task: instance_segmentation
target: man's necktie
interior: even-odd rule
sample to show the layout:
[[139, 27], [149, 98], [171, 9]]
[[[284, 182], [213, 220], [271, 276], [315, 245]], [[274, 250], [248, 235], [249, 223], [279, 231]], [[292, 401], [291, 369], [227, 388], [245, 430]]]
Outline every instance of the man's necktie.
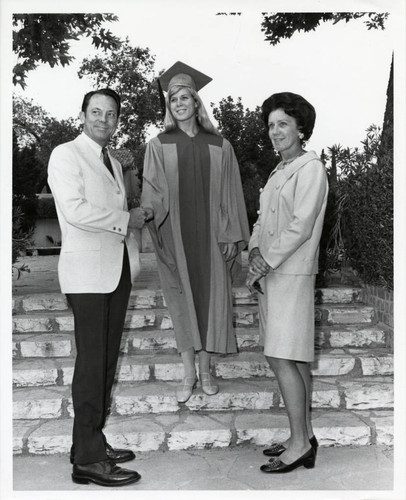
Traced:
[[114, 175], [112, 165], [109, 157], [107, 148], [103, 146], [102, 151], [103, 157], [103, 161], [105, 165], [108, 169], [113, 177], [114, 179]]

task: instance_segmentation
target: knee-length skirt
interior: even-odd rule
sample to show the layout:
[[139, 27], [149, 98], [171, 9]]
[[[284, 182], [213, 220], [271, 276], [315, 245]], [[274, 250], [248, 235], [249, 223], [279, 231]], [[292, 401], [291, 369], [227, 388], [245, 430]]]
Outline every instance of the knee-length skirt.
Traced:
[[260, 281], [265, 295], [259, 295], [259, 307], [260, 341], [264, 347], [264, 355], [273, 357], [306, 362], [312, 362], [314, 358], [314, 339], [315, 335], [314, 298], [315, 275], [292, 275], [280, 274], [272, 271]]

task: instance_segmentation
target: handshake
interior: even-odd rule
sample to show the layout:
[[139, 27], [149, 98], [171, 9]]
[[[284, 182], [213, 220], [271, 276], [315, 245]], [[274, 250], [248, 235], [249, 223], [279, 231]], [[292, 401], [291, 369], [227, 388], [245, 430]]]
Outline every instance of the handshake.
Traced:
[[129, 211], [130, 217], [128, 225], [128, 229], [142, 229], [146, 223], [153, 219], [154, 216], [152, 208], [146, 208], [138, 207], [132, 209]]

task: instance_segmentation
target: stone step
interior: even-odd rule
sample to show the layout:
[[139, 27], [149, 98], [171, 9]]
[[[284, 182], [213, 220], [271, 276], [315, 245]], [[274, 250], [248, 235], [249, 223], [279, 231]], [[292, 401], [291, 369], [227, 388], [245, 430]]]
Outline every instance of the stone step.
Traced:
[[[65, 295], [54, 293], [39, 293], [21, 296], [14, 296], [12, 302], [12, 309], [14, 313], [27, 313], [39, 311], [66, 311], [69, 307]], [[315, 304], [353, 304], [361, 302], [361, 288], [340, 286], [342, 287], [318, 288], [315, 292]], [[141, 290], [133, 290], [130, 297], [128, 309], [134, 309], [160, 308], [165, 306], [165, 301], [161, 290], [152, 290], [145, 289]], [[235, 305], [252, 304], [257, 303], [257, 298], [256, 294], [250, 294], [246, 287], [236, 287], [232, 290]]]
[[[13, 333], [28, 333], [41, 332], [48, 333], [52, 332], [57, 333], [70, 331], [74, 329], [73, 314], [69, 311], [64, 312], [56, 311], [40, 312], [14, 315], [12, 319], [13, 327]], [[375, 320], [374, 308], [368, 306], [340, 305], [326, 305], [315, 305], [315, 320], [317, 325], [326, 325], [373, 324]], [[125, 329], [153, 328], [163, 330], [169, 330], [173, 328], [172, 322], [167, 309], [136, 309], [127, 311], [125, 323]], [[258, 307], [254, 305], [242, 305], [234, 307], [234, 323], [236, 327], [258, 327]]]
[[[115, 447], [131, 449], [138, 453], [156, 450], [166, 451], [229, 447], [250, 443], [265, 447], [274, 442], [285, 440], [289, 435], [288, 419], [284, 411], [275, 410], [248, 411], [176, 414], [154, 415], [131, 417], [110, 417], [105, 428], [105, 433], [110, 444]], [[317, 409], [312, 414], [313, 427], [320, 446], [344, 446], [393, 445], [394, 438], [393, 421], [393, 410], [360, 410], [342, 411]], [[22, 454], [45, 455], [61, 453], [68, 454], [71, 446], [72, 426], [72, 419], [61, 418], [56, 420], [23, 420], [14, 422], [13, 443], [13, 451], [15, 455]]]
[[[111, 410], [111, 415], [127, 417], [136, 415], [195, 412], [266, 410], [272, 408], [283, 408], [283, 401], [276, 381], [272, 379], [240, 379], [231, 381], [221, 379], [219, 393], [213, 396], [204, 395], [199, 385], [194, 391], [190, 399], [184, 404], [179, 404], [176, 399], [175, 390], [178, 383], [171, 381], [138, 382], [134, 383], [123, 382], [114, 387]], [[324, 408], [340, 410], [374, 410], [393, 409], [393, 380], [389, 377], [367, 377], [351, 379], [335, 379], [331, 377], [318, 377], [313, 381], [312, 408]], [[70, 386], [61, 386], [18, 388], [13, 392], [13, 419], [18, 420], [55, 419], [72, 417], [73, 413]]]
[[[385, 330], [377, 326], [348, 326], [335, 325], [331, 326], [316, 326], [316, 344], [318, 348], [374, 348], [387, 346], [389, 341], [388, 334]], [[21, 333], [13, 335], [13, 359], [30, 358], [52, 358], [69, 357], [75, 355], [75, 345], [73, 332], [55, 333]], [[122, 342], [121, 351], [126, 354], [162, 352], [168, 351], [176, 352], [176, 343], [173, 330], [138, 329], [124, 332]], [[238, 327], [235, 332], [239, 351], [254, 350], [260, 350], [258, 328], [244, 328]]]
[[[311, 365], [313, 376], [328, 376], [333, 377], [348, 376], [352, 377], [393, 375], [393, 355], [384, 348], [370, 350], [364, 349], [335, 349], [317, 352], [316, 361]], [[183, 378], [183, 364], [178, 354], [140, 354], [138, 355], [124, 355], [120, 357], [117, 372], [117, 380], [121, 382], [170, 381], [177, 381]], [[22, 359], [13, 361], [13, 386], [18, 387], [34, 387], [56, 385], [70, 385], [72, 380], [75, 358], [69, 358]], [[234, 355], [220, 356], [212, 355], [212, 368], [214, 376], [225, 379], [244, 379], [264, 377], [271, 379], [274, 375], [262, 353], [258, 352], [242, 352]]]

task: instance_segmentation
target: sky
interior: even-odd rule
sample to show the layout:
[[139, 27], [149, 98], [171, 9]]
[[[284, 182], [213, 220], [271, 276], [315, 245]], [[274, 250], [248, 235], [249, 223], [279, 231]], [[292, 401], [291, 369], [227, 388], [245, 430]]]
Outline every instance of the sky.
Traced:
[[[214, 80], [200, 94], [210, 114], [210, 103], [218, 104], [223, 97], [231, 96], [235, 100], [240, 97], [245, 108], [254, 109], [274, 92], [289, 91], [301, 94], [313, 104], [317, 113], [316, 127], [307, 147], [320, 151], [324, 148], [337, 144], [347, 147], [359, 146], [371, 124], [382, 125], [386, 100], [386, 92], [392, 55], [394, 48], [394, 15], [390, 16], [385, 31], [368, 30], [362, 20], [336, 24], [324, 23], [315, 32], [295, 34], [290, 40], [283, 40], [275, 47], [264, 41], [261, 25], [264, 2], [242, 1], [227, 2], [223, 8], [222, 2], [159, 2], [152, 0], [141, 0], [133, 2], [118, 0], [108, 4], [108, 11], [120, 17], [118, 22], [105, 24], [111, 31], [122, 38], [128, 37], [132, 45], [147, 48], [156, 57], [155, 68], [157, 73], [180, 60], [211, 76]], [[72, 53], [77, 59], [70, 66], [51, 68], [43, 64], [29, 74], [26, 91], [14, 90], [35, 102], [58, 119], [77, 117], [84, 93], [92, 88], [89, 80], [78, 78], [77, 71], [83, 58], [92, 56], [97, 52], [87, 39], [72, 44]], [[215, 15], [219, 12], [239, 12], [240, 15]], [[359, 8], [371, 6], [371, 2], [359, 2]], [[89, 2], [101, 11], [102, 4]]]

